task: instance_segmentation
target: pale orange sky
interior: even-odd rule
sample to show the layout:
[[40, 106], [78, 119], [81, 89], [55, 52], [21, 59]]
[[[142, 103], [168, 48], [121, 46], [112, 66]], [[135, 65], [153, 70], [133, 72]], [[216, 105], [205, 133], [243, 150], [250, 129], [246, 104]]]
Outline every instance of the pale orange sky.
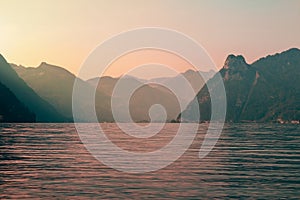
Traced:
[[10, 62], [27, 66], [38, 66], [42, 61], [64, 67], [76, 74], [81, 65], [93, 49], [102, 42], [111, 36], [127, 30], [147, 26], [162, 27], [176, 30], [193, 38], [205, 48], [219, 69], [222, 65], [228, 54], [243, 54], [249, 63], [261, 57], [293, 47], [300, 48], [300, 0], [211, 0], [192, 0], [188, 1], [176, 0], [86, 0], [28, 0], [24, 1], [14, 0], [0, 0], [0, 53]]
[[[149, 72], [153, 76], [161, 77], [166, 76], [176, 76], [177, 72], [183, 71], [187, 71], [188, 69], [192, 69], [196, 70], [192, 64], [180, 57], [176, 55], [169, 52], [159, 50], [143, 49], [145, 50], [134, 51], [124, 55], [120, 57], [110, 64], [107, 69], [103, 75], [109, 75], [113, 74], [117, 76], [126, 73], [133, 76], [138, 76], [142, 78], [149, 78]], [[167, 68], [169, 65], [172, 69], [162, 69], [163, 67]], [[140, 68], [138, 69], [133, 69], [135, 66]], [[115, 72], [117, 71], [121, 73], [121, 74]]]

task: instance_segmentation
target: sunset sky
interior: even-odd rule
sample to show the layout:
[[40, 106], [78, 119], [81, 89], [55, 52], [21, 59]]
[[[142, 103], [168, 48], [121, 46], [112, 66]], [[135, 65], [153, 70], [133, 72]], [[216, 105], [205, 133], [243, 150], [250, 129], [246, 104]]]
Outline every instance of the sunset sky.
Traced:
[[[91, 51], [108, 38], [123, 31], [141, 27], [162, 27], [176, 30], [193, 38], [206, 49], [218, 68], [222, 66], [228, 54], [243, 54], [249, 64], [258, 58], [294, 47], [300, 48], [300, 0], [294, 0], [192, 0], [188, 1], [180, 0], [77, 0], [28, 0], [24, 1], [14, 0], [0, 0], [0, 52], [9, 62], [34, 67], [44, 61], [48, 63], [64, 67], [76, 74], [80, 67]], [[122, 72], [116, 68], [110, 72], [112, 76], [117, 76]]]

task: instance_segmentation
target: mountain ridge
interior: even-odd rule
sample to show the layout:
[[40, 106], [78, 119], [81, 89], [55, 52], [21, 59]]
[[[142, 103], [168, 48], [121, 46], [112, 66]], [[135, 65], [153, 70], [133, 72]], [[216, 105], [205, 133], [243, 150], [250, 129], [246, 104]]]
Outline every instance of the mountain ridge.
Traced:
[[16, 72], [7, 62], [4, 57], [0, 53], [0, 80], [5, 86], [9, 88], [16, 97], [31, 111], [35, 113], [36, 117], [36, 121], [41, 122], [64, 122], [70, 120], [65, 118], [56, 111], [54, 107], [53, 107], [46, 101], [34, 92], [32, 88], [28, 86], [26, 82], [21, 78], [19, 76]]
[[[219, 72], [223, 80], [226, 92], [227, 100], [227, 106], [226, 121], [230, 122], [253, 121], [257, 122], [280, 121], [300, 121], [300, 84], [299, 80], [300, 74], [300, 50], [296, 48], [292, 48], [285, 51], [261, 58], [251, 64], [247, 64], [244, 58], [240, 56], [229, 55]], [[198, 101], [200, 109], [203, 112], [199, 120], [192, 113], [193, 106], [190, 104], [184, 112], [188, 119], [181, 119], [182, 114], [177, 117], [177, 120], [185, 121], [206, 121], [210, 119], [210, 99], [207, 87], [203, 87], [199, 92], [196, 97]], [[208, 81], [214, 83], [218, 82], [214, 77]]]
[[[72, 117], [72, 93], [74, 81], [77, 77], [67, 70], [61, 67], [42, 62], [39, 66], [34, 68], [30, 67], [27, 68], [22, 66], [11, 64], [20, 77], [24, 79], [27, 84], [37, 93], [46, 100], [64, 115], [67, 117]], [[124, 76], [122, 79], [122, 85], [129, 87], [134, 87], [141, 84], [146, 84], [148, 85], [138, 89], [131, 99], [129, 104], [130, 108], [131, 116], [136, 122], [143, 121], [149, 121], [148, 109], [152, 103], [161, 103], [166, 106], [169, 114], [168, 120], [174, 119], [180, 112], [177, 100], [176, 99], [172, 92], [159, 85], [159, 81], [142, 80], [138, 78], [130, 76]], [[114, 88], [119, 79], [108, 76], [106, 76], [99, 78], [94, 78], [86, 81], [80, 80], [85, 87], [91, 89], [97, 87], [96, 94], [96, 109], [99, 121], [104, 122], [110, 122], [114, 121], [111, 111], [111, 97]], [[193, 84], [196, 88], [201, 86], [205, 83], [201, 80], [198, 80], [200, 77], [199, 73], [194, 71], [187, 71], [188, 76], [187, 79], [191, 81], [195, 80]], [[121, 113], [125, 113], [124, 108], [124, 99], [121, 97], [127, 94], [126, 90], [122, 90], [119, 96], [114, 97], [116, 100], [118, 109]], [[178, 77], [176, 76], [160, 80], [163, 81], [172, 81], [168, 84], [175, 84], [174, 87], [180, 88], [176, 84]], [[211, 71], [204, 76], [211, 76], [215, 72]], [[181, 92], [186, 93], [185, 88]], [[186, 99], [186, 105], [190, 99]], [[126, 117], [123, 121], [129, 120]], [[196, 73], [198, 77], [194, 77]], [[151, 81], [148, 84], [147, 81]], [[98, 82], [100, 83], [98, 88]], [[184, 97], [186, 95], [180, 95]]]
[[[253, 121], [259, 122], [278, 121], [288, 121], [299, 120], [300, 116], [300, 85], [299, 80], [300, 74], [299, 70], [300, 66], [300, 50], [297, 48], [292, 48], [282, 52], [260, 58], [249, 65], [242, 55], [228, 55], [223, 66], [218, 72], [221, 76], [223, 80], [227, 97], [227, 108], [226, 121], [230, 122]], [[0, 81], [4, 81], [4, 85], [11, 89], [21, 101], [25, 95], [21, 88], [30, 91], [31, 100], [42, 97], [43, 105], [50, 108], [50, 113], [61, 115], [65, 115], [60, 119], [72, 118], [72, 91], [74, 80], [78, 78], [66, 69], [61, 67], [43, 62], [37, 67], [28, 67], [13, 65], [9, 66], [3, 56], [0, 53]], [[166, 102], [164, 104], [169, 106], [168, 112], [176, 107], [172, 108], [167, 102], [173, 102], [172, 92], [160, 87], [159, 84], [166, 84], [175, 88], [179, 88], [180, 97], [187, 101], [187, 109], [183, 112], [187, 112], [193, 113], [193, 107], [188, 104], [192, 99], [184, 99], [187, 95], [183, 84], [178, 85], [179, 76], [165, 78], [163, 77], [151, 80], [141, 80], [137, 78], [128, 76], [124, 79], [130, 84], [136, 85], [140, 83], [147, 84], [147, 87], [142, 87], [138, 93], [130, 100], [132, 108], [138, 108], [131, 113], [134, 117], [135, 121], [145, 121], [149, 120], [147, 110], [152, 103]], [[100, 79], [103, 88], [97, 89], [96, 96], [96, 108], [99, 121], [104, 122], [104, 121], [113, 122], [113, 117], [111, 111], [111, 97], [114, 86], [119, 78], [107, 77], [96, 78], [86, 81], [80, 80], [86, 89], [90, 90], [97, 86], [96, 84]], [[186, 119], [181, 119], [179, 115], [176, 119], [183, 121], [205, 121], [209, 120], [210, 114], [210, 102], [208, 90], [202, 79], [196, 80], [192, 79], [196, 76], [199, 76], [199, 72], [189, 70], [181, 74], [193, 85], [197, 94], [196, 97], [199, 103], [201, 114], [201, 119], [194, 119], [192, 114]], [[213, 85], [218, 86], [214, 76], [207, 81]], [[37, 115], [38, 121], [55, 121], [54, 118], [46, 120], [41, 118]], [[158, 102], [152, 102], [146, 99], [149, 95]], [[118, 99], [120, 111], [123, 106], [122, 102], [122, 98]], [[143, 109], [143, 102], [147, 102], [147, 109]], [[33, 104], [28, 107], [32, 112]], [[207, 72], [209, 77], [212, 73]], [[28, 106], [28, 102], [24, 104]], [[84, 113], [84, 105], [82, 110]], [[141, 118], [136, 116], [144, 116]]]

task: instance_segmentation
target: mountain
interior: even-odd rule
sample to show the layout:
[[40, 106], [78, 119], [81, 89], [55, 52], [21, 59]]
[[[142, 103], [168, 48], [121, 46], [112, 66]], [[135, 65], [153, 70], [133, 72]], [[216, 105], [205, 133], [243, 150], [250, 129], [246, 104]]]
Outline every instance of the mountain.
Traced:
[[[128, 122], [130, 117], [136, 122], [150, 121], [149, 110], [152, 105], [156, 104], [160, 104], [164, 106], [166, 110], [167, 116], [167, 121], [175, 118], [180, 112], [179, 105], [177, 101], [175, 96], [168, 90], [162, 86], [153, 83], [148, 85], [145, 80], [141, 80], [134, 77], [128, 76], [121, 79], [119, 78], [114, 78], [105, 76], [100, 78], [94, 78], [87, 81], [94, 87], [97, 87], [97, 92], [102, 92], [109, 96], [111, 101], [115, 102], [114, 105], [115, 110], [117, 110], [119, 116], [117, 121]], [[126, 105], [126, 97], [130, 88], [138, 88], [132, 95], [129, 99], [128, 105]], [[113, 96], [113, 92], [115, 88], [118, 82], [119, 89], [117, 93]], [[154, 114], [154, 120], [162, 120], [158, 114], [155, 116]], [[128, 108], [131, 116], [126, 115]], [[101, 100], [96, 97], [96, 102]]]
[[14, 94], [4, 85], [0, 82], [0, 122], [11, 122], [9, 123], [16, 122], [22, 122], [20, 123], [29, 122], [35, 122], [35, 114], [30, 111], [29, 110], [24, 104], [20, 102]]
[[[11, 65], [22, 79], [40, 96], [51, 104], [63, 115], [69, 118], [72, 118], [72, 97], [73, 85], [76, 78], [79, 82], [84, 90], [93, 90], [99, 80], [101, 81], [96, 91], [95, 106], [99, 122], [113, 122], [114, 120], [112, 113], [111, 106], [112, 93], [116, 83], [120, 79], [109, 77], [95, 78], [88, 81], [87, 82], [79, 79], [74, 75], [63, 68], [42, 62], [37, 68], [19, 66], [12, 64]], [[161, 86], [155, 88], [149, 85], [143, 87], [136, 92], [129, 104], [133, 120], [138, 121], [149, 121], [150, 119], [148, 114], [148, 110], [153, 103], [161, 103], [168, 107], [169, 119], [173, 119], [179, 114], [180, 110], [176, 109], [174, 105], [176, 102], [169, 92], [163, 91]], [[126, 78], [122, 80], [122, 85], [126, 87], [114, 98], [117, 104], [115, 104], [122, 121], [128, 121], [128, 116], [125, 115], [126, 111], [124, 96], [128, 93], [127, 88], [130, 87], [134, 87], [142, 83], [140, 80], [130, 76], [126, 76]], [[87, 106], [85, 102], [81, 102], [81, 106], [80, 110], [84, 113], [86, 109], [84, 108]], [[82, 115], [81, 121], [85, 121], [88, 113]]]
[[[203, 78], [201, 76], [198, 72], [191, 70], [186, 71], [186, 72], [174, 77], [164, 77], [147, 80], [139, 79], [132, 76], [126, 76], [121, 79], [119, 78], [114, 78], [106, 76], [99, 78], [94, 78], [87, 81], [89, 83], [100, 91], [111, 97], [114, 89], [118, 81], [120, 81], [119, 85], [120, 87], [119, 93], [114, 97], [116, 104], [114, 104], [118, 113], [121, 117], [121, 121], [128, 121], [128, 117], [126, 114], [127, 106], [125, 105], [127, 92], [129, 88], [138, 88], [133, 94], [130, 99], [129, 104], [130, 113], [133, 120], [138, 122], [141, 121], [150, 121], [149, 111], [152, 105], [159, 104], [163, 106], [166, 112], [168, 121], [175, 119], [180, 112], [180, 108], [179, 101], [181, 101], [184, 109], [192, 99], [195, 93], [197, 93], [204, 84], [206, 79], [210, 78], [214, 73], [214, 71], [202, 72]], [[161, 113], [157, 111], [158, 112], [153, 114], [154, 120], [162, 121]], [[177, 93], [179, 100], [175, 96], [173, 92]], [[182, 80], [186, 78], [186, 81]], [[192, 86], [192, 89], [188, 89]], [[172, 92], [169, 88], [173, 90]]]
[[[185, 108], [188, 104], [188, 103], [192, 101], [195, 95], [194, 94], [199, 92], [202, 87], [204, 86], [205, 82], [211, 78], [216, 72], [212, 70], [208, 71], [208, 72], [189, 70], [187, 70], [187, 71], [178, 75], [174, 77], [159, 78], [155, 79], [152, 79], [148, 82], [154, 82], [159, 84], [163, 84], [175, 90], [176, 93], [185, 106]], [[190, 90], [191, 86], [193, 90]]]
[[[76, 76], [63, 68], [42, 62], [37, 68], [19, 66], [12, 64], [11, 65], [22, 79], [39, 95], [46, 100], [60, 112], [60, 114], [70, 119], [73, 118], [72, 109], [72, 99], [73, 85], [75, 80], [77, 79], [79, 83], [84, 90], [92, 90], [93, 88], [89, 84], [82, 80], [77, 78]], [[112, 121], [112, 116], [110, 110], [110, 106], [109, 97], [101, 92], [97, 92], [96, 97], [99, 101], [96, 102], [96, 107], [99, 115], [98, 116], [100, 121]], [[86, 121], [86, 116], [90, 114], [84, 113], [86, 104], [85, 102], [81, 102], [81, 110], [83, 114], [80, 120], [82, 121]]]
[[[240, 56], [229, 55], [223, 67], [219, 72], [223, 79], [227, 98], [227, 106], [226, 121], [238, 122], [245, 121], [255, 121], [259, 122], [276, 121], [300, 121], [300, 115], [300, 49], [293, 48], [278, 54], [259, 59], [251, 65], [247, 64], [244, 58]], [[201, 114], [200, 120], [209, 120], [211, 112], [210, 107], [210, 99], [208, 89], [205, 85], [196, 96], [198, 101]], [[194, 105], [190, 104], [184, 112], [186, 119], [180, 119], [182, 115], [178, 115], [178, 119], [185, 121], [193, 121], [198, 120], [193, 113]], [[216, 93], [218, 85], [217, 75], [207, 82], [213, 86], [212, 93]]]
[[202, 87], [201, 88], [201, 84], [203, 84], [203, 79], [206, 80], [211, 79], [209, 78], [213, 77], [216, 72], [214, 70], [206, 71], [208, 72], [202, 71], [197, 71], [189, 69], [189, 70], [186, 71], [176, 76], [172, 77], [162, 77], [150, 79], [149, 82], [165, 83], [167, 82], [178, 83], [178, 78], [179, 80], [180, 76], [184, 76], [191, 84], [194, 89], [199, 91]]
[[[205, 82], [198, 72], [190, 70], [180, 75], [186, 78], [188, 82], [183, 83], [182, 79], [179, 75], [175, 77], [162, 78], [158, 80], [145, 80], [130, 76], [126, 76], [122, 78], [121, 89], [117, 95], [112, 98], [112, 93], [116, 84], [120, 79], [106, 76], [99, 78], [95, 78], [85, 81], [79, 79], [73, 74], [63, 68], [42, 62], [37, 68], [18, 66], [12, 63], [11, 65], [18, 74], [37, 94], [48, 102], [62, 115], [67, 118], [72, 118], [72, 94], [74, 81], [77, 79], [84, 91], [96, 89], [95, 106], [99, 122], [114, 122], [111, 106], [111, 101], [113, 100], [115, 108], [118, 112], [119, 117], [118, 121], [128, 121], [128, 115], [126, 115], [128, 106], [130, 110], [130, 116], [135, 121], [150, 121], [149, 110], [153, 104], [161, 104], [166, 108], [167, 120], [173, 120], [180, 112], [180, 107], [176, 96], [168, 89], [160, 84], [171, 86], [179, 94], [180, 102], [182, 100], [185, 108], [194, 95], [188, 94], [190, 83], [194, 89], [196, 93]], [[128, 88], [140, 86], [145, 84], [137, 90], [131, 97], [128, 105], [125, 104], [125, 97], [128, 93]], [[80, 102], [82, 116], [80, 120], [85, 122], [89, 114], [86, 110], [87, 102]], [[203, 74], [204, 79], [211, 76], [215, 72], [211, 71]], [[156, 113], [153, 118], [160, 119], [161, 113]]]
[[9, 88], [12, 93], [31, 111], [36, 114], [36, 121], [41, 122], [62, 122], [67, 120], [56, 111], [54, 107], [53, 107], [39, 96], [23, 81], [6, 61], [2, 55], [0, 55], [0, 80], [2, 84]]
[[55, 66], [49, 65], [43, 61], [37, 68], [31, 68], [33, 67], [26, 68], [22, 66], [18, 66], [11, 64], [13, 68], [24, 81], [40, 96], [52, 105], [58, 111], [63, 115], [68, 118], [72, 118], [72, 109], [71, 105], [72, 95], [72, 90], [73, 82], [75, 77], [70, 73], [63, 69]]

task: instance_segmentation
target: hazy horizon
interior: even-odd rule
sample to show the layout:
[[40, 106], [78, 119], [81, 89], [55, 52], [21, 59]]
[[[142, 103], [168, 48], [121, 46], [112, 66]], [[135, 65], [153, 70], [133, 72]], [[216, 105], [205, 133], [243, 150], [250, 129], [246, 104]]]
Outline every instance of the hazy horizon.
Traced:
[[[216, 72], [224, 66], [217, 66], [217, 70], [210, 67], [206, 70], [200, 70], [194, 67], [187, 63], [187, 65], [179, 65], [185, 62], [180, 59], [173, 61], [172, 66], [177, 70], [181, 70], [176, 72], [172, 69], [168, 69], [162, 70], [161, 66], [162, 67], [166, 67], [166, 65], [159, 64], [155, 63], [151, 63], [138, 66], [140, 67], [132, 71], [125, 71], [126, 74], [121, 73], [117, 74], [112, 73], [115, 69], [125, 63], [124, 70], [128, 69], [132, 66], [128, 65], [133, 63], [127, 63], [129, 59], [132, 59], [132, 56], [122, 56], [121, 59], [117, 59], [114, 63], [112, 63], [106, 72], [101, 76], [96, 75], [92, 78], [106, 77], [119, 78], [123, 76], [131, 76], [139, 79], [148, 80], [159, 78], [169, 78], [177, 76], [179, 73], [183, 74], [190, 70], [194, 71], [198, 71], [206, 73], [212, 72], [210, 71]], [[35, 66], [24, 66], [23, 64], [19, 64], [13, 63], [7, 60], [8, 64], [15, 65], [27, 68], [37, 68], [43, 64], [46, 64], [51, 66], [58, 67], [65, 69], [76, 76], [78, 75], [68, 69], [68, 68], [44, 61], [42, 61], [39, 65]], [[287, 51], [297, 47], [292, 47], [287, 49], [260, 57], [254, 60], [250, 63], [245, 59], [247, 64], [251, 64], [263, 58]], [[233, 55], [238, 56], [242, 56], [245, 58], [245, 55], [235, 54], [228, 54], [227, 56]], [[147, 67], [147, 74], [143, 74], [143, 69], [144, 71]], [[148, 56], [152, 59], [154, 57]], [[180, 61], [177, 64], [176, 61]], [[82, 79], [85, 80], [90, 80], [88, 79]], [[226, 60], [225, 58], [223, 64]], [[3, 55], [5, 59], [5, 55]], [[179, 68], [182, 67], [182, 69]]]

